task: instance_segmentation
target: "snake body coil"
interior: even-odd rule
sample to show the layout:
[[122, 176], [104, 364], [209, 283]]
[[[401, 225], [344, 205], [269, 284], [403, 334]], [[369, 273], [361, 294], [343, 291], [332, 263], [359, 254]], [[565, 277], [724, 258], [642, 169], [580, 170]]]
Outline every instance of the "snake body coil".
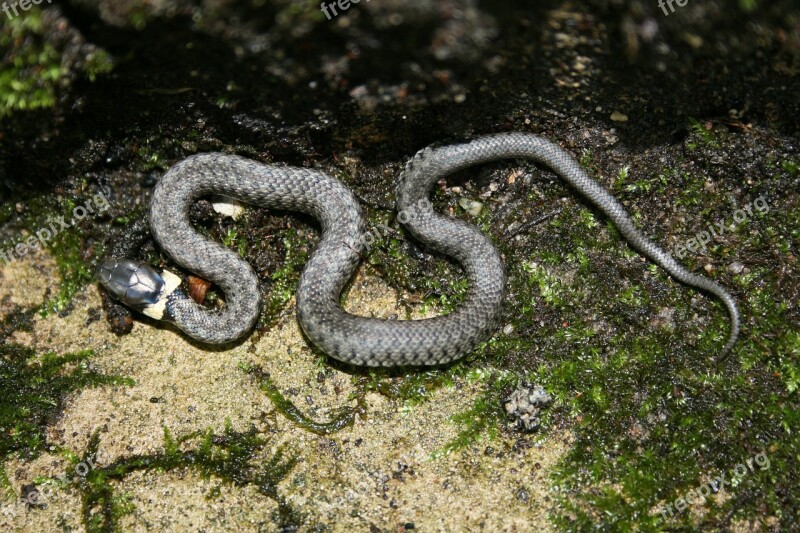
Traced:
[[113, 296], [152, 316], [172, 321], [191, 337], [206, 343], [218, 344], [236, 340], [251, 330], [260, 313], [259, 282], [251, 267], [234, 252], [200, 235], [191, 225], [188, 214], [191, 204], [204, 195], [218, 194], [265, 207], [308, 213], [321, 223], [322, 239], [303, 270], [297, 293], [298, 320], [310, 340], [327, 354], [350, 364], [372, 366], [431, 365], [449, 362], [463, 356], [493, 331], [499, 318], [504, 293], [505, 275], [501, 257], [490, 240], [473, 225], [434, 212], [428, 199], [431, 188], [441, 178], [472, 165], [507, 158], [527, 158], [548, 166], [612, 220], [631, 245], [683, 283], [710, 292], [722, 300], [730, 315], [731, 331], [722, 353], [730, 351], [739, 333], [739, 315], [734, 299], [723, 287], [707, 278], [692, 274], [637, 230], [621, 204], [587, 174], [569, 154], [550, 141], [531, 134], [511, 133], [483, 137], [463, 144], [422, 149], [408, 162], [398, 181], [396, 195], [399, 218], [417, 239], [436, 251], [456, 259], [465, 269], [470, 288], [462, 305], [450, 315], [415, 321], [391, 321], [350, 315], [340, 307], [340, 294], [359, 263], [365, 240], [365, 224], [361, 208], [351, 191], [336, 179], [315, 170], [267, 165], [229, 154], [204, 154], [192, 156], [172, 167], [157, 184], [151, 203], [150, 219], [153, 236], [177, 264], [217, 284], [225, 294], [225, 307], [214, 312], [193, 302], [178, 289], [175, 275], [160, 277], [150, 266], [111, 257], [100, 266], [99, 279]]

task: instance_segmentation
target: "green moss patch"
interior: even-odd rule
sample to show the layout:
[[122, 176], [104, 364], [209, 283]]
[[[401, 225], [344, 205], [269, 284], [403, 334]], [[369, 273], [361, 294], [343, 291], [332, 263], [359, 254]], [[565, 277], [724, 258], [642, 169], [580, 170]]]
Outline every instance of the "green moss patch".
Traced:
[[[89, 359], [93, 354], [90, 350], [61, 355], [50, 352], [38, 355], [34, 350], [14, 344], [0, 344], [0, 387], [3, 393], [0, 397], [0, 460], [6, 461], [12, 454], [31, 460], [47, 449], [46, 429], [63, 407], [67, 395], [88, 387], [107, 385], [131, 385], [134, 381], [118, 376], [101, 374], [91, 369]], [[13, 497], [5, 472], [0, 469], [0, 478], [9, 497]]]
[[[164, 431], [164, 448], [162, 453], [135, 455], [118, 459], [109, 465], [90, 469], [85, 476], [78, 478], [77, 489], [81, 493], [83, 525], [91, 532], [118, 531], [120, 518], [136, 510], [129, 496], [118, 491], [117, 485], [132, 473], [140, 471], [169, 472], [179, 470], [192, 470], [207, 478], [213, 477], [235, 486], [252, 485], [262, 494], [279, 503], [277, 513], [273, 518], [277, 527], [294, 528], [301, 524], [301, 518], [279, 493], [277, 485], [294, 467], [297, 459], [286, 455], [281, 448], [265, 460], [260, 455], [270, 440], [254, 428], [241, 432], [236, 432], [227, 421], [223, 434], [216, 435], [210, 431], [200, 431], [174, 438], [166, 427]], [[96, 432], [83, 456], [73, 456], [71, 473], [79, 463], [94, 464], [97, 459], [100, 435]], [[216, 497], [212, 490], [209, 498]]]

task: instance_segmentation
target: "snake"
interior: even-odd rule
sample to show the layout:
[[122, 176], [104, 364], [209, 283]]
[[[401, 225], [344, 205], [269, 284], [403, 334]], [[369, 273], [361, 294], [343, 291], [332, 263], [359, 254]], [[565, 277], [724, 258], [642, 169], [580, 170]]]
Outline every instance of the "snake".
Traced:
[[505, 292], [506, 277], [503, 260], [493, 242], [472, 223], [436, 212], [429, 198], [435, 183], [449, 175], [471, 166], [504, 159], [525, 159], [550, 168], [611, 221], [629, 244], [681, 283], [716, 296], [727, 308], [731, 328], [722, 355], [732, 350], [740, 331], [740, 316], [735, 300], [723, 286], [708, 278], [691, 272], [637, 229], [624, 207], [565, 150], [543, 137], [529, 133], [510, 132], [485, 136], [457, 144], [425, 147], [408, 161], [396, 182], [397, 218], [415, 238], [433, 251], [452, 258], [461, 265], [469, 283], [461, 304], [446, 315], [414, 320], [394, 320], [359, 316], [346, 312], [341, 305], [342, 292], [353, 275], [370, 241], [362, 208], [354, 193], [338, 179], [315, 169], [267, 164], [225, 153], [197, 153], [175, 164], [157, 182], [150, 201], [149, 218], [152, 236], [177, 265], [217, 285], [224, 295], [224, 306], [213, 310], [197, 303], [182, 289], [179, 275], [127, 257], [108, 257], [98, 264], [97, 279], [113, 298], [152, 318], [172, 323], [189, 336], [204, 344], [227, 344], [241, 339], [252, 330], [262, 310], [258, 279], [252, 267], [235, 252], [197, 232], [189, 218], [190, 207], [203, 196], [218, 195], [271, 209], [307, 213], [318, 220], [322, 236], [304, 266], [296, 292], [296, 317], [307, 338], [327, 355], [352, 365], [377, 367], [441, 365], [462, 358], [490, 336], [499, 323]]

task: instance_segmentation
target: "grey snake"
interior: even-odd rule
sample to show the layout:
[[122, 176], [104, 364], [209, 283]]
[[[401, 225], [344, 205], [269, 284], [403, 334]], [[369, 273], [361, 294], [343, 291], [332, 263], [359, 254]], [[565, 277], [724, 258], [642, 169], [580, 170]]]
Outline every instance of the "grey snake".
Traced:
[[204, 343], [219, 344], [240, 339], [252, 329], [261, 311], [257, 277], [250, 265], [232, 251], [198, 233], [189, 221], [189, 207], [199, 198], [213, 193], [268, 208], [304, 212], [316, 218], [322, 227], [321, 240], [305, 265], [296, 294], [298, 320], [307, 337], [326, 354], [349, 364], [371, 366], [426, 365], [442, 364], [461, 358], [492, 333], [498, 322], [504, 295], [505, 275], [502, 259], [492, 242], [472, 224], [434, 212], [428, 198], [434, 183], [448, 175], [472, 165], [508, 158], [529, 159], [548, 166], [609, 218], [633, 247], [681, 282], [717, 296], [729, 310], [730, 334], [721, 354], [726, 354], [734, 346], [740, 330], [738, 309], [732, 296], [718, 283], [688, 271], [637, 229], [621, 204], [585, 172], [578, 162], [558, 145], [534, 134], [502, 133], [448, 146], [424, 148], [410, 159], [397, 181], [396, 202], [400, 220], [414, 237], [433, 250], [456, 260], [463, 267], [470, 286], [462, 304], [448, 315], [420, 320], [387, 320], [355, 316], [344, 311], [340, 304], [341, 292], [359, 264], [365, 244], [366, 227], [361, 206], [351, 191], [341, 182], [322, 172], [305, 168], [268, 165], [232, 155], [216, 153], [194, 155], [174, 165], [157, 183], [150, 206], [150, 224], [153, 237], [177, 264], [216, 284], [225, 295], [225, 306], [213, 311], [194, 302], [179, 288], [180, 278], [166, 271], [160, 274], [147, 264], [123, 258], [107, 258], [98, 268], [99, 280], [112, 296], [152, 317], [171, 321], [188, 335]]

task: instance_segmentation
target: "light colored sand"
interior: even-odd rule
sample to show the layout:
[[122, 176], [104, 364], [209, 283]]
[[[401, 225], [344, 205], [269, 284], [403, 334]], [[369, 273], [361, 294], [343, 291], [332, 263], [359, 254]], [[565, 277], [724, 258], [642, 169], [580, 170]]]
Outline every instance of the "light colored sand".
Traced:
[[[440, 389], [428, 403], [411, 408], [377, 394], [368, 394], [366, 419], [357, 419], [353, 427], [323, 438], [302, 429], [278, 413], [253, 378], [239, 368], [243, 363], [261, 366], [284, 395], [315, 420], [326, 421], [331, 409], [355, 403], [348, 399], [360, 378], [331, 368], [307, 347], [290, 307], [274, 329], [229, 351], [207, 351], [190, 343], [174, 330], [137, 322], [131, 335], [118, 337], [110, 332], [105, 318], [90, 320], [90, 310], [101, 309], [98, 288], [90, 286], [75, 298], [75, 310], [67, 316], [38, 319], [32, 334], [16, 334], [14, 340], [40, 350], [61, 353], [89, 349], [96, 351], [90, 364], [99, 371], [132, 377], [136, 385], [85, 389], [71, 397], [61, 418], [49, 429], [50, 442], [82, 453], [92, 433], [100, 429], [101, 465], [117, 458], [162, 451], [164, 426], [176, 436], [207, 428], [221, 434], [228, 418], [238, 431], [254, 425], [272, 437], [263, 453], [268, 457], [281, 446], [300, 460], [279, 486], [279, 491], [304, 518], [303, 531], [322, 524], [338, 531], [369, 530], [371, 526], [390, 531], [410, 522], [423, 531], [491, 530], [518, 531], [551, 529], [545, 517], [551, 503], [547, 476], [567, 447], [568, 434], [551, 434], [545, 437], [503, 433], [496, 441], [480, 443], [468, 450], [432, 460], [432, 455], [456, 436], [458, 428], [448, 418], [468, 408], [480, 392], [479, 386], [465, 383], [458, 389]], [[250, 487], [237, 487], [182, 470], [164, 473], [147, 472], [130, 475], [116, 487], [118, 495], [127, 494], [136, 510], [121, 521], [125, 531], [165, 530], [246, 531], [273, 530], [276, 503]], [[81, 531], [79, 492], [69, 487], [58, 490], [45, 510], [3, 506], [8, 516], [0, 516], [0, 527], [47, 531], [70, 527]], [[41, 258], [23, 261], [1, 270], [0, 303], [26, 305], [41, 302], [56, 273], [51, 261]], [[351, 288], [346, 307], [363, 315], [384, 316], [404, 313], [396, 306], [397, 296], [378, 279], [361, 272]], [[9, 460], [6, 468], [16, 491], [38, 476], [60, 475], [67, 465], [58, 455], [46, 454], [34, 461]], [[207, 497], [218, 486], [219, 496]]]
[[42, 303], [48, 293], [56, 294], [58, 287], [58, 276], [55, 261], [48, 255], [38, 250], [35, 256], [30, 256], [23, 260], [15, 260], [6, 264], [0, 261], [0, 321], [17, 307], [27, 308]]

